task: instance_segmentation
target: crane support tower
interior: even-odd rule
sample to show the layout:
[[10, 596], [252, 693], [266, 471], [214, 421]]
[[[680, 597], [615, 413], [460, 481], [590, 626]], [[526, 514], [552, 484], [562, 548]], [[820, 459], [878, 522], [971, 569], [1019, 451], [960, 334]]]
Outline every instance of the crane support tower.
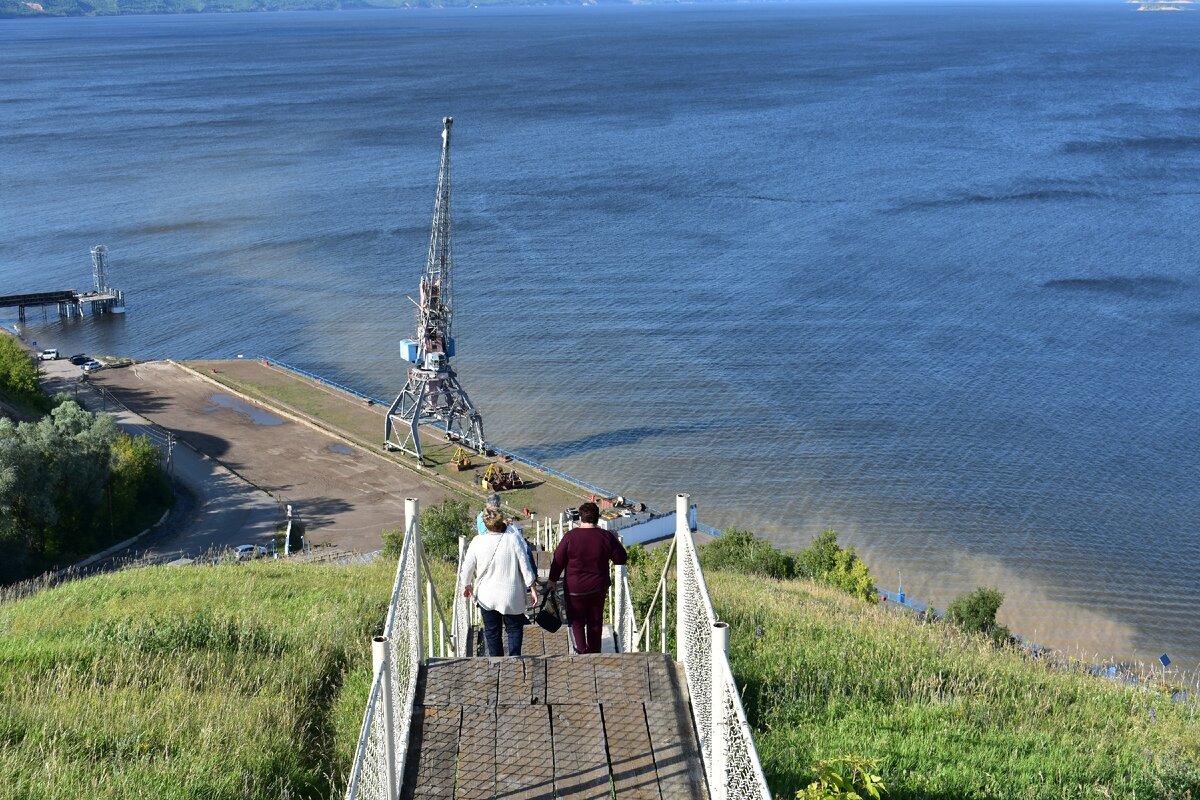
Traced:
[[417, 336], [400, 342], [402, 357], [411, 364], [405, 385], [389, 409], [385, 423], [384, 449], [407, 452], [424, 461], [418, 425], [424, 422], [444, 428], [448, 439], [481, 453], [487, 451], [481, 416], [460, 384], [450, 362], [456, 350], [452, 332], [452, 256], [450, 207], [451, 187], [450, 152], [452, 117], [443, 119], [442, 148], [430, 244], [417, 302]]

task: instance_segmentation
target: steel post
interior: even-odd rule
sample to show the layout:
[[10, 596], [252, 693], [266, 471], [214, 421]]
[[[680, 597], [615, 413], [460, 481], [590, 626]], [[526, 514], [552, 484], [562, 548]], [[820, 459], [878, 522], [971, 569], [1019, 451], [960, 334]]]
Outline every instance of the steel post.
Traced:
[[396, 797], [396, 746], [394, 734], [393, 700], [391, 674], [391, 665], [388, 657], [389, 647], [388, 637], [378, 636], [373, 639], [372, 653], [373, 659], [373, 672], [381, 687], [382, 721], [384, 728], [384, 749], [386, 782], [389, 800]]
[[729, 627], [726, 622], [717, 622], [711, 628], [711, 692], [710, 701], [711, 773], [709, 783], [711, 800], [726, 800], [728, 787], [728, 750], [730, 733], [728, 727], [725, 673], [728, 669], [727, 662]]
[[690, 542], [690, 531], [688, 525], [688, 511], [690, 503], [690, 495], [681, 492], [676, 499], [676, 578], [677, 590], [676, 613], [676, 661], [683, 663], [687, 656], [686, 618], [688, 607], [688, 603], [686, 583], [684, 579], [687, 554], [685, 554], [686, 544]]
[[422, 603], [421, 590], [424, 579], [423, 558], [423, 544], [419, 526], [419, 501], [415, 498], [405, 498], [405, 529], [407, 534], [411, 536], [413, 551], [409, 558], [414, 558], [415, 582], [414, 593], [416, 624], [418, 639], [416, 643], [416, 652], [421, 663], [425, 663], [426, 642], [432, 639], [432, 615], [427, 620], [427, 632], [422, 630], [421, 621], [422, 611], [432, 614], [432, 602]]

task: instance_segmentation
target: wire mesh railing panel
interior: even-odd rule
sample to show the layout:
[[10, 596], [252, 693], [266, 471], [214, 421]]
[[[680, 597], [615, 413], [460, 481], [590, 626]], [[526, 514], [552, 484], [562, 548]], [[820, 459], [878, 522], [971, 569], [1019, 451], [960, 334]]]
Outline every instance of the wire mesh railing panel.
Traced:
[[388, 793], [385, 751], [385, 733], [382, 721], [383, 715], [382, 686], [377, 677], [372, 686], [358, 748], [348, 785], [347, 797], [363, 800], [388, 800]]
[[725, 705], [723, 717], [727, 727], [725, 760], [725, 797], [731, 800], [748, 800], [752, 798], [771, 800], [772, 795], [766, 781], [736, 684], [726, 661], [722, 678], [725, 683]]
[[347, 787], [347, 800], [389, 800], [387, 727], [385, 720], [391, 718], [391, 747], [397, 787], [402, 785], [416, 686], [421, 662], [422, 582], [417, 524], [414, 516], [406, 530], [385, 624], [387, 669], [377, 671], [374, 679], [350, 781]]
[[681, 653], [695, 717], [702, 755], [706, 764], [711, 763], [711, 721], [712, 681], [711, 667], [712, 629], [716, 619], [702, 574], [697, 555], [690, 535], [680, 537], [677, 597], [682, 604], [675, 610], [682, 622], [681, 627], [684, 641], [676, 644]]

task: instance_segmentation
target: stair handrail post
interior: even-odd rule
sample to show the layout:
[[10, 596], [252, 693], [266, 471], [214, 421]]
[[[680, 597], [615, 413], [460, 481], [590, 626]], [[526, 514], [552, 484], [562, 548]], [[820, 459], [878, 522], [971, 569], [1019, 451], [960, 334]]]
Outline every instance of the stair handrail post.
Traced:
[[724, 622], [717, 622], [712, 626], [711, 639], [711, 694], [710, 703], [711, 769], [712, 773], [709, 783], [711, 800], [726, 800], [728, 789], [728, 762], [729, 734], [726, 707], [727, 682], [725, 674], [728, 670], [728, 655], [729, 625]]
[[[419, 525], [419, 499], [410, 497], [405, 499], [405, 527], [407, 534], [411, 539], [415, 557], [415, 563], [413, 567], [415, 574], [414, 600], [415, 604], [416, 652], [419, 663], [426, 664], [426, 641], [432, 639], [432, 603], [429, 599], [423, 602], [421, 590], [425, 580], [424, 559], [424, 547]], [[425, 614], [429, 615], [426, 621], [428, 633], [422, 628], [422, 618]], [[427, 598], [429, 587], [425, 587]]]
[[688, 608], [686, 593], [684, 561], [687, 556], [685, 552], [685, 539], [690, 537], [688, 514], [690, 503], [690, 494], [681, 493], [676, 496], [676, 528], [675, 532], [676, 578], [676, 661], [683, 664], [687, 659], [687, 651], [686, 620], [683, 611]]
[[614, 565], [614, 581], [616, 596], [614, 604], [614, 612], [615, 618], [613, 628], [617, 653], [630, 652], [627, 641], [633, 631], [624, 631], [627, 616], [625, 607], [630, 598], [626, 597], [626, 589], [628, 585], [626, 565]]
[[396, 798], [396, 769], [397, 763], [394, 730], [393, 699], [390, 661], [389, 656], [389, 642], [386, 636], [373, 637], [372, 646], [373, 673], [382, 690], [381, 704], [383, 712], [385, 771], [386, 784], [389, 798]]

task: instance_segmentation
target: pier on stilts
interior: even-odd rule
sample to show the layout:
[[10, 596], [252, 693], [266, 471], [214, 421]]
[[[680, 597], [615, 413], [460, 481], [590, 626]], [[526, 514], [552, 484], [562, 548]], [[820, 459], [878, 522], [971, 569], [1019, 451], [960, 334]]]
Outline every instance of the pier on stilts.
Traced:
[[[728, 627], [716, 619], [688, 525], [691, 506], [687, 495], [678, 495], [675, 537], [651, 605], [639, 626], [625, 566], [614, 566], [606, 629], [607, 652], [597, 655], [574, 655], [567, 626], [552, 634], [529, 625], [520, 657], [489, 657], [479, 654], [479, 624], [472, 606], [456, 585], [451, 622], [445, 621], [421, 543], [417, 500], [407, 500], [405, 535], [383, 636], [373, 640], [374, 676], [347, 792], [347, 800], [473, 800], [497, 798], [533, 800], [771, 800], [727, 658]], [[564, 531], [546, 522], [537, 526], [539, 572], [544, 574], [550, 552]]]
[[87, 311], [94, 315], [125, 313], [124, 292], [108, 286], [107, 273], [107, 247], [100, 245], [91, 249], [93, 269], [93, 290], [81, 292], [72, 289], [56, 291], [0, 296], [0, 309], [17, 307], [19, 322], [25, 323], [27, 309], [34, 308], [46, 309], [54, 307], [58, 316], [62, 318], [83, 317]]

